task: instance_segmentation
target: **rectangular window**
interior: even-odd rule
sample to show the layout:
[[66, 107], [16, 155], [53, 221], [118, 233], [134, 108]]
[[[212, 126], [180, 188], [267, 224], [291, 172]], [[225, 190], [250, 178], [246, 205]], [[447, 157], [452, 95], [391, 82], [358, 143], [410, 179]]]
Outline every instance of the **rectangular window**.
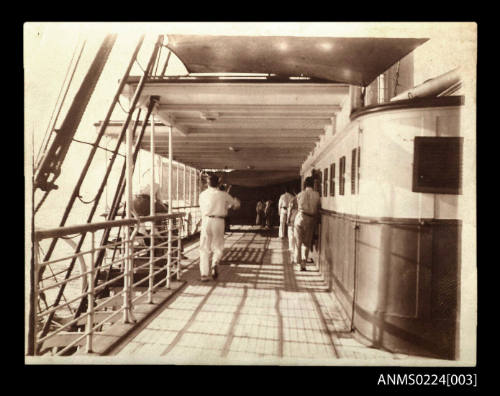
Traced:
[[340, 158], [339, 167], [339, 195], [344, 195], [345, 177], [345, 163], [346, 157], [344, 156]]
[[379, 76], [377, 80], [378, 90], [378, 103], [384, 103], [387, 99], [387, 85], [385, 72]]
[[335, 163], [332, 163], [330, 167], [330, 196], [335, 196]]
[[328, 195], [328, 168], [325, 168], [323, 174], [323, 194], [326, 198]]
[[415, 137], [414, 142], [413, 183], [413, 192], [435, 193], [442, 194], [461, 194], [462, 163], [462, 155], [463, 137]]
[[357, 166], [356, 155], [357, 151], [356, 148], [352, 150], [351, 161], [351, 195], [357, 194], [356, 193], [356, 182]]
[[357, 156], [358, 160], [357, 169], [357, 191], [359, 194], [360, 177], [360, 147], [358, 147], [358, 152]]
[[321, 198], [322, 194], [322, 174], [321, 170], [318, 170], [317, 174], [318, 176], [316, 188], [316, 191], [318, 191]]

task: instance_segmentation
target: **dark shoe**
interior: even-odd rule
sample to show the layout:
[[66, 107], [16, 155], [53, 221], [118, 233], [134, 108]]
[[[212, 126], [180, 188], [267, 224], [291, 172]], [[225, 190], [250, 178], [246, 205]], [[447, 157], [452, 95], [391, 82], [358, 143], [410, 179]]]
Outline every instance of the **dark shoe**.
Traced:
[[212, 269], [212, 276], [213, 280], [216, 280], [218, 276], [218, 266], [214, 266]]
[[206, 282], [210, 280], [211, 279], [207, 276], [202, 276], [200, 279], [201, 282]]
[[303, 267], [303, 265], [300, 269], [300, 271], [306, 271], [306, 267]]

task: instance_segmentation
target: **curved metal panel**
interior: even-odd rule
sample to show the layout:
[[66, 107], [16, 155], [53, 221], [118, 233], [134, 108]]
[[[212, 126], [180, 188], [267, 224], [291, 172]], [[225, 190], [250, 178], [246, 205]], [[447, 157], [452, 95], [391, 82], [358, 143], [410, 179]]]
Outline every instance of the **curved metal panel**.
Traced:
[[178, 56], [190, 73], [263, 73], [284, 76], [303, 76], [323, 79], [334, 82], [365, 86], [395, 63], [429, 39], [402, 38], [302, 37], [256, 36], [224, 36], [168, 35], [168, 48]]

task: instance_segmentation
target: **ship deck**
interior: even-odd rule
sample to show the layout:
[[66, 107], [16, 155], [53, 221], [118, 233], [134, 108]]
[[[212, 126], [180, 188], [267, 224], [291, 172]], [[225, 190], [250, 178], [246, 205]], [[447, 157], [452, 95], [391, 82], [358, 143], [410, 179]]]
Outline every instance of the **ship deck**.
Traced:
[[415, 364], [415, 357], [393, 353], [365, 345], [356, 339], [350, 329], [350, 321], [337, 299], [313, 264], [309, 264], [305, 273], [290, 264], [287, 239], [277, 239], [277, 230], [263, 231], [253, 226], [233, 226], [230, 232], [226, 233], [225, 250], [217, 281], [200, 282], [198, 245], [194, 244], [186, 249], [182, 278], [185, 284], [169, 298], [154, 317], [141, 325], [111, 353], [125, 361], [129, 358], [134, 363], [160, 362], [169, 364], [308, 365], [370, 364], [395, 365]]

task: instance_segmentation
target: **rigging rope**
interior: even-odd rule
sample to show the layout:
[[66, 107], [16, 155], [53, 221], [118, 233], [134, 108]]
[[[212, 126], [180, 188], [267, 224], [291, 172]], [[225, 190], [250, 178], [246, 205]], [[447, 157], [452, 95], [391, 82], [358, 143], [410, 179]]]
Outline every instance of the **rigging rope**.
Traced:
[[[73, 141], [84, 144], [87, 144], [91, 146], [99, 148], [105, 151], [113, 153], [113, 151], [98, 145], [97, 146], [93, 143], [82, 141], [75, 138], [72, 138]], [[85, 204], [89, 204], [95, 201], [97, 197], [97, 193], [96, 195], [92, 200], [88, 201], [83, 200], [81, 195], [78, 192], [77, 197], [81, 202]], [[125, 158], [125, 155], [118, 153], [115, 154], [119, 156]]]
[[[47, 302], [46, 297], [44, 292], [40, 293], [41, 299], [45, 304], [46, 308], [47, 311], [50, 307]], [[52, 277], [57, 284], [58, 280], [51, 267], [50, 264], [46, 266], [49, 267]], [[65, 293], [63, 293], [62, 297], [66, 303], [71, 313], [73, 315], [73, 311], [68, 302], [64, 294]], [[42, 254], [43, 255], [45, 254], [43, 250], [40, 245], [41, 244], [36, 244], [38, 245], [38, 249]], [[44, 280], [49, 278], [45, 278], [40, 281], [41, 286], [43, 287], [43, 280]], [[41, 257], [41, 255], [38, 256]]]
[[[45, 153], [51, 136], [53, 132], [61, 111], [68, 92], [72, 82], [75, 73], [79, 63], [84, 49], [86, 44], [86, 40], [84, 40], [81, 47], [80, 52], [77, 59], [72, 71], [71, 76], [67, 84], [65, 92], [61, 101], [59, 100], [61, 93], [63, 89], [77, 50], [78, 45], [76, 45], [70, 62], [67, 69], [65, 77], [62, 84], [48, 124], [45, 133], [43, 141], [46, 143], [41, 144], [37, 157], [37, 163], [41, 156], [41, 153]], [[51, 122], [57, 107], [58, 103], [59, 102], [59, 108], [53, 122]]]
[[95, 201], [96, 199], [96, 198], [95, 196], [92, 200], [88, 201], [83, 200], [81, 195], [79, 194], [78, 193], [77, 197], [81, 202], [85, 204], [89, 204]]
[[45, 192], [42, 198], [34, 210], [35, 215], [47, 197], [50, 191], [45, 191]]
[[136, 57], [135, 61], [143, 73], [145, 73], [145, 70], [144, 69], [139, 62], [137, 58]]
[[[97, 145], [97, 146], [93, 143], [82, 141], [75, 138], [72, 138], [73, 141], [84, 144], [87, 144], [91, 146], [99, 148], [105, 151], [113, 153], [113, 151], [107, 148]], [[124, 158], [125, 158], [125, 155], [118, 153], [116, 153], [116, 155], [121, 156]]]
[[123, 105], [122, 105], [120, 100], [117, 101], [117, 102], [120, 107], [125, 114], [127, 114], [131, 111], [130, 110], [128, 111], [124, 109]]

